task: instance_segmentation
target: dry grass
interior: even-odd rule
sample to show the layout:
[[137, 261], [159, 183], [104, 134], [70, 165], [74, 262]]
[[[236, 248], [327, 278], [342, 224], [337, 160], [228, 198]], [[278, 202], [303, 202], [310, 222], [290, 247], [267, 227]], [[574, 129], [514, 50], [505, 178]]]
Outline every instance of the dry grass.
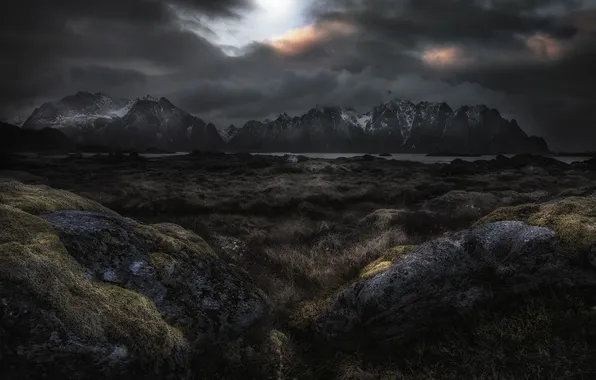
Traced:
[[374, 379], [391, 380], [448, 380], [471, 379], [493, 380], [540, 379], [556, 380], [560, 379], [587, 380], [596, 377], [596, 364], [593, 360], [596, 350], [591, 342], [596, 338], [596, 315], [594, 308], [596, 301], [593, 295], [587, 293], [567, 294], [556, 294], [546, 290], [543, 294], [537, 293], [528, 299], [515, 301], [509, 304], [494, 305], [490, 308], [482, 310], [472, 317], [457, 324], [440, 336], [422, 337], [415, 343], [406, 347], [395, 347], [388, 351], [349, 353], [318, 353], [319, 358], [313, 365], [320, 369], [320, 378], [362, 380]]
[[[277, 240], [270, 236], [265, 239], [267, 244], [262, 244], [263, 238], [260, 234], [249, 245], [253, 252], [247, 256], [247, 261], [239, 265], [249, 268], [249, 272], [257, 282], [270, 296], [278, 307], [283, 309], [291, 307], [302, 301], [327, 294], [358, 277], [361, 269], [369, 263], [386, 254], [393, 247], [404, 244], [408, 237], [399, 229], [392, 229], [357, 237], [335, 233], [317, 234], [317, 230], [307, 225], [300, 226], [299, 223], [291, 223], [295, 228], [283, 232]], [[311, 241], [304, 240], [306, 236], [310, 236]], [[280, 244], [273, 244], [272, 241], [280, 241]], [[303, 232], [310, 231], [310, 235]]]

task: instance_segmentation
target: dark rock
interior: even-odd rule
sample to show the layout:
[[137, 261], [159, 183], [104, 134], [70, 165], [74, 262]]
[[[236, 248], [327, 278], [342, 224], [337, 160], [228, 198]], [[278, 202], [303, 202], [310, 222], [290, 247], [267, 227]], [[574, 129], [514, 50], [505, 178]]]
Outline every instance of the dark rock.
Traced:
[[389, 157], [393, 156], [389, 153], [382, 153], [378, 155], [381, 157]]
[[423, 244], [384, 272], [349, 287], [331, 300], [327, 308], [318, 317], [314, 325], [319, 335], [340, 348], [351, 349], [361, 348], [365, 342], [375, 345], [391, 344], [400, 345], [443, 326], [493, 300], [519, 296], [537, 287], [543, 286], [558, 287], [570, 287], [596, 284], [596, 273], [592, 270], [574, 266], [555, 250], [555, 234], [551, 229], [531, 226], [516, 220], [488, 224]]
[[[162, 224], [147, 226], [136, 223], [130, 219], [80, 211], [62, 211], [40, 216], [60, 232], [60, 237], [68, 252], [87, 270], [91, 280], [111, 282], [140, 293], [153, 300], [166, 321], [186, 329], [192, 328], [195, 335], [206, 334], [214, 338], [219, 337], [223, 334], [241, 332], [263, 317], [267, 312], [266, 298], [256, 289], [250, 287], [248, 279], [219, 260], [207, 244], [200, 237], [173, 224]], [[168, 244], [164, 240], [173, 237], [174, 241]], [[175, 297], [174, 294], [185, 294], [184, 298]]]
[[127, 379], [133, 377], [146, 379], [189, 378], [190, 359], [205, 346], [236, 337], [267, 318], [270, 307], [266, 296], [253, 285], [245, 273], [221, 260], [200, 237], [178, 226], [170, 224], [144, 225], [123, 217], [87, 211], [55, 211], [38, 217], [21, 210], [57, 210], [67, 207], [96, 209], [99, 205], [63, 191], [43, 191], [45, 187], [39, 187], [40, 197], [31, 198], [33, 186], [9, 187], [11, 194], [0, 196], [0, 356], [3, 368], [2, 373], [12, 379], [47, 378], [87, 379], [94, 378]]

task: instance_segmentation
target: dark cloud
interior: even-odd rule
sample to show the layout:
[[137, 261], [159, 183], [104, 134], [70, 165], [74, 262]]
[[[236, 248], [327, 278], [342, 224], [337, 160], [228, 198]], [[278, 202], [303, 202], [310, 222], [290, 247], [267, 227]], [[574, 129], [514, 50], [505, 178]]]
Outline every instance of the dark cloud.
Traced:
[[[555, 149], [596, 149], [596, 98], [593, 90], [596, 86], [596, 0], [313, 0], [310, 16], [313, 26], [303, 31], [302, 39], [283, 51], [260, 42], [242, 49], [218, 46], [212, 41], [217, 34], [205, 20], [221, 19], [231, 23], [240, 19], [253, 4], [252, 0], [151, 0], [57, 1], [21, 0], [0, 29], [0, 47], [8, 58], [0, 61], [0, 79], [3, 85], [0, 95], [0, 116], [27, 112], [44, 101], [55, 99], [80, 90], [105, 92], [119, 97], [133, 97], [148, 93], [169, 98], [184, 109], [223, 125], [274, 116], [282, 112], [298, 114], [318, 104], [349, 106], [363, 110], [393, 95], [413, 100], [446, 101], [453, 106], [482, 103], [498, 108], [504, 116], [518, 119], [527, 132], [544, 135]], [[190, 29], [189, 25], [201, 31], [202, 38]], [[223, 54], [235, 49], [235, 57]]]
[[103, 67], [91, 66], [85, 67], [73, 67], [70, 71], [70, 80], [74, 83], [79, 86], [83, 83], [95, 88], [101, 88], [103, 85], [106, 88], [111, 88], [122, 85], [129, 85], [132, 83], [145, 83], [146, 77], [138, 72], [133, 70], [114, 70]]
[[[0, 49], [10, 58], [2, 60], [0, 76], [3, 86], [0, 96], [2, 103], [0, 113], [7, 114], [12, 109], [19, 109], [41, 101], [63, 96], [77, 84], [80, 90], [97, 91], [103, 90], [120, 92], [127, 96], [133, 96], [140, 83], [146, 82], [148, 76], [172, 71], [190, 63], [196, 66], [221, 59], [223, 52], [195, 34], [179, 28], [172, 5], [187, 11], [200, 12], [208, 17], [237, 17], [239, 11], [251, 5], [250, 0], [173, 0], [168, 2], [153, 0], [112, 0], [94, 1], [56, 0], [51, 2], [39, 0], [24, 0], [15, 3], [0, 32]], [[127, 83], [135, 86], [126, 87]]]
[[[596, 1], [518, 0], [442, 0], [391, 1], [387, 0], [331, 0], [314, 7], [313, 13], [320, 19], [345, 21], [358, 25], [363, 35], [369, 36], [369, 41], [364, 43], [368, 65], [384, 73], [386, 78], [416, 75], [440, 87], [444, 84], [450, 84], [450, 93], [443, 95], [456, 104], [463, 100], [488, 104], [506, 111], [509, 117], [517, 117], [528, 131], [546, 136], [554, 149], [596, 149], [596, 132], [593, 127], [596, 120], [596, 101], [594, 68], [596, 64]], [[419, 58], [430, 49], [438, 49], [428, 56], [442, 64], [435, 67], [420, 59], [404, 65], [402, 60], [388, 58], [393, 54], [397, 56], [406, 52], [419, 52]], [[433, 97], [429, 87], [428, 97]]]

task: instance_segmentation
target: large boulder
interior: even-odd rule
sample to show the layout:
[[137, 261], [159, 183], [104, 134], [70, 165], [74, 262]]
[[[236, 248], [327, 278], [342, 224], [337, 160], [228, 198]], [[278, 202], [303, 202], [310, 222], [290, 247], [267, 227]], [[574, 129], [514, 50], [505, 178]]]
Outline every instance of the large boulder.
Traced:
[[558, 237], [558, 251], [573, 261], [579, 264], [596, 264], [596, 195], [582, 197], [575, 196], [533, 204], [526, 204], [498, 209], [478, 221], [477, 225], [492, 222], [506, 220], [518, 220], [523, 221], [531, 225], [547, 227], [556, 232]]
[[[75, 379], [92, 378], [129, 378], [134, 375], [146, 378], [188, 377], [189, 359], [205, 344], [211, 344], [238, 336], [265, 319], [268, 315], [269, 303], [265, 295], [251, 283], [246, 274], [221, 260], [199, 236], [173, 224], [145, 225], [112, 213], [100, 213], [101, 206], [70, 193], [10, 183], [10, 196], [0, 196], [0, 358], [9, 378], [36, 378], [43, 375]], [[42, 201], [28, 194], [44, 195]], [[79, 210], [65, 210], [70, 204]], [[44, 211], [36, 216], [31, 210]]]
[[318, 335], [340, 348], [351, 349], [362, 348], [362, 344], [402, 344], [442, 326], [492, 301], [505, 299], [522, 294], [541, 286], [558, 287], [570, 287], [596, 284], [596, 273], [591, 266], [576, 266], [564, 255], [558, 254], [556, 233], [551, 228], [531, 226], [519, 221], [504, 221], [486, 224], [423, 244], [400, 259], [389, 269], [353, 284], [332, 298], [323, 306], [318, 306], [311, 326]]

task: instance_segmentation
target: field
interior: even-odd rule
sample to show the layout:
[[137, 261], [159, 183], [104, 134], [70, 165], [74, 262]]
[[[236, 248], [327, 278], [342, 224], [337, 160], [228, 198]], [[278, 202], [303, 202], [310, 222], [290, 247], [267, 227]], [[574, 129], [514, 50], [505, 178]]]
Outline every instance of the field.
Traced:
[[525, 298], [495, 302], [457, 320], [439, 334], [424, 335], [406, 344], [381, 348], [363, 340], [361, 349], [337, 349], [318, 344], [309, 331], [309, 319], [322, 302], [351, 284], [384, 271], [419, 244], [469, 228], [486, 215], [502, 207], [551, 202], [571, 196], [587, 197], [596, 191], [596, 174], [589, 163], [566, 164], [549, 158], [526, 156], [474, 162], [455, 161], [447, 165], [385, 160], [370, 156], [332, 160], [223, 154], [196, 153], [186, 156], [146, 159], [137, 155], [55, 158], [14, 158], [5, 161], [0, 177], [12, 177], [31, 184], [44, 184], [71, 192], [97, 202], [119, 214], [145, 223], [172, 222], [197, 233], [225, 260], [246, 271], [258, 287], [266, 293], [273, 305], [272, 318], [250, 335], [234, 341], [216, 344], [209, 354], [210, 361], [200, 373], [206, 378], [238, 378], [239, 374], [255, 378], [386, 379], [589, 379], [596, 374], [594, 339], [596, 335], [596, 315], [591, 308], [596, 305], [594, 293], [576, 289], [572, 292], [537, 290]]

